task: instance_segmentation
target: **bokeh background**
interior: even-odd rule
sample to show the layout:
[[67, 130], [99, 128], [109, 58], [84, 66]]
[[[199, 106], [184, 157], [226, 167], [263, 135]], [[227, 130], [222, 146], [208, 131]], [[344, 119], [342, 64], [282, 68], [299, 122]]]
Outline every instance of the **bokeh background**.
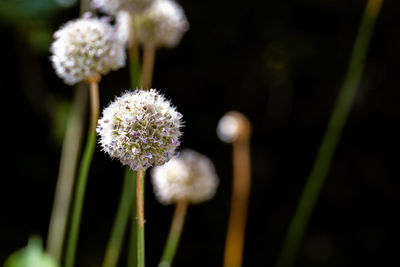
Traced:
[[[292, 215], [311, 167], [345, 74], [365, 3], [361, 0], [290, 0], [244, 1], [180, 0], [190, 23], [190, 28], [177, 48], [157, 50], [153, 87], [160, 89], [183, 113], [186, 124], [181, 148], [191, 148], [209, 156], [215, 164], [221, 181], [218, 192], [211, 201], [190, 207], [180, 246], [174, 266], [221, 266], [222, 262], [231, 191], [231, 147], [217, 138], [215, 129], [219, 119], [229, 110], [239, 110], [251, 120], [253, 128], [252, 145], [253, 182], [245, 244], [244, 266], [272, 266], [276, 260]], [[326, 181], [300, 250], [295, 266], [400, 266], [398, 220], [399, 204], [399, 156], [400, 76], [399, 72], [400, 52], [399, 1], [385, 1], [377, 22], [360, 87]], [[0, 79], [3, 158], [0, 191], [0, 265], [13, 252], [23, 247], [32, 233], [46, 238], [56, 181], [64, 128], [73, 95], [73, 88], [66, 85], [56, 76], [49, 60], [49, 48], [53, 32], [62, 24], [80, 15], [77, 0], [0, 0]], [[87, 188], [76, 266], [100, 266], [116, 208], [124, 170], [116, 160], [110, 160], [97, 146]], [[159, 205], [154, 196], [151, 183], [146, 179], [146, 250], [148, 266], [156, 266], [163, 248], [174, 207]], [[129, 87], [129, 71], [125, 68], [105, 76], [100, 84], [102, 107]], [[125, 250], [121, 262], [122, 267], [127, 254]]]

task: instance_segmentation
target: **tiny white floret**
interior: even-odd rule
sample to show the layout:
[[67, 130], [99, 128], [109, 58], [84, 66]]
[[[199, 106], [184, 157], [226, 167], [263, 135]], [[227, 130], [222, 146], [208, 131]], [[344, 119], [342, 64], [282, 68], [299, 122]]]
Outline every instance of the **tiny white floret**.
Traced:
[[218, 184], [218, 178], [213, 164], [209, 158], [190, 149], [186, 149], [181, 152], [179, 156], [173, 158], [164, 165], [153, 168], [151, 172], [152, 181], [155, 193], [160, 202], [164, 204], [168, 204], [175, 203], [181, 199], [185, 199], [192, 203], [197, 203], [205, 201], [213, 197], [216, 191]]

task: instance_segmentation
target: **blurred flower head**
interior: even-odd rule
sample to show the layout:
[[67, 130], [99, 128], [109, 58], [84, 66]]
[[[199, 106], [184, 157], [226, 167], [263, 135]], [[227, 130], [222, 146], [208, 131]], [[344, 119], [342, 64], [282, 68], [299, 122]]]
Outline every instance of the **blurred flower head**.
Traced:
[[188, 30], [189, 26], [186, 17], [182, 8], [179, 4], [172, 0], [156, 0], [149, 9], [134, 18], [135, 34], [141, 44], [168, 47], [173, 47], [177, 45], [181, 39], [184, 33]]
[[92, 2], [92, 6], [97, 9], [99, 9], [108, 14], [112, 15], [116, 15], [118, 11], [126, 11], [130, 13], [131, 14], [136, 14], [140, 13], [144, 11], [151, 6], [151, 4], [156, 0], [93, 0]]
[[103, 111], [102, 117], [98, 121], [97, 131], [99, 135], [99, 141], [103, 150], [109, 154], [112, 158], [118, 158], [123, 165], [128, 165], [134, 170], [145, 170], [150, 167], [156, 165], [161, 165], [168, 161], [174, 154], [176, 149], [180, 144], [179, 139], [182, 134], [180, 130], [182, 126], [182, 115], [160, 94], [155, 89], [141, 90], [130, 91], [117, 98], [107, 107]]
[[230, 143], [240, 140], [246, 140], [250, 137], [251, 127], [249, 120], [241, 113], [237, 111], [229, 111], [221, 118], [218, 124], [217, 129], [217, 134], [220, 139], [225, 142]]
[[51, 60], [58, 76], [62, 78], [66, 84], [72, 85], [83, 80], [87, 80], [99, 75], [107, 74], [110, 70], [115, 70], [124, 66], [126, 57], [125, 52], [124, 45], [115, 35], [115, 30], [105, 19], [93, 18], [86, 14], [81, 18], [69, 22], [62, 26], [54, 35], [55, 39], [51, 46]]
[[209, 158], [190, 149], [186, 149], [181, 152], [180, 157], [175, 157], [165, 164], [152, 169], [151, 174], [155, 193], [160, 202], [166, 204], [174, 203], [182, 199], [186, 199], [192, 203], [197, 203], [205, 201], [213, 197], [216, 191], [218, 184], [218, 178], [213, 164]]

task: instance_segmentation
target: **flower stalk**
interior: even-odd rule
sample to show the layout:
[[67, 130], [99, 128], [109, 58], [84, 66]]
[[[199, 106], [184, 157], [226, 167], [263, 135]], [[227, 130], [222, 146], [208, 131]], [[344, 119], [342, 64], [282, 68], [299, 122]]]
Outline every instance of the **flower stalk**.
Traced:
[[75, 199], [72, 211], [70, 229], [67, 246], [65, 260], [65, 267], [73, 267], [74, 265], [79, 233], [80, 224], [82, 213], [84, 198], [89, 171], [96, 144], [96, 127], [99, 114], [99, 99], [98, 84], [100, 80], [100, 75], [94, 75], [87, 80], [89, 86], [91, 109], [88, 136], [79, 171], [75, 194]]
[[171, 266], [177, 250], [183, 227], [187, 210], [188, 204], [188, 199], [180, 199], [176, 204], [174, 213], [169, 234], [167, 240], [161, 260], [158, 266], [161, 267], [167, 267]]
[[137, 267], [145, 267], [145, 237], [144, 235], [145, 231], [144, 208], [144, 181], [145, 171], [141, 170], [137, 170], [136, 191], [136, 199], [137, 221]]
[[65, 135], [62, 147], [59, 170], [57, 181], [53, 206], [49, 227], [47, 241], [47, 250], [59, 263], [61, 260], [68, 216], [71, 200], [77, 165], [82, 142], [84, 121], [87, 96], [86, 88], [82, 88], [85, 84], [79, 84], [75, 89], [75, 94], [72, 105], [71, 115], [67, 123]]
[[383, 0], [368, 0], [361, 22], [359, 30], [350, 60], [345, 79], [339, 94], [324, 137], [315, 160], [314, 165], [307, 180], [296, 210], [291, 222], [279, 257], [277, 263], [277, 267], [288, 267], [293, 266], [296, 257], [307, 226], [321, 191], [329, 169], [338, 143], [343, 129], [351, 108], [357, 89], [359, 85], [365, 62], [376, 19], [379, 13]]
[[231, 207], [226, 240], [223, 267], [237, 267], [242, 266], [243, 250], [244, 244], [245, 230], [247, 217], [248, 201], [250, 192], [251, 180], [250, 147], [251, 124], [245, 116], [239, 112], [235, 111], [231, 111], [222, 117], [218, 125], [217, 132], [221, 140], [233, 144], [233, 173], [232, 194]]
[[152, 86], [152, 82], [154, 69], [155, 56], [156, 48], [153, 44], [148, 44], [143, 46], [143, 61], [141, 77], [141, 83], [142, 87], [146, 89], [151, 87]]

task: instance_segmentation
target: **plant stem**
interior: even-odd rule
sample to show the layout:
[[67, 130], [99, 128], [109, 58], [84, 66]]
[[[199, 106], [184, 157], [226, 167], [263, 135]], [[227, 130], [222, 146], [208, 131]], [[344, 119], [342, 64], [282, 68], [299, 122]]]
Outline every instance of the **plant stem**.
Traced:
[[144, 223], [145, 223], [144, 216], [144, 181], [145, 171], [141, 170], [137, 171], [136, 194], [137, 226], [137, 266], [140, 267], [144, 267], [145, 265], [145, 252]]
[[233, 144], [233, 176], [232, 201], [229, 220], [225, 250], [224, 261], [224, 267], [237, 267], [242, 265], [243, 251], [248, 202], [251, 182], [250, 156], [249, 140], [248, 137], [236, 140]]
[[136, 177], [136, 172], [132, 171], [130, 168], [126, 168], [123, 186], [119, 204], [116, 215], [111, 234], [107, 247], [102, 267], [113, 267], [117, 266], [117, 264], [125, 232], [129, 214], [130, 213], [133, 200], [136, 182], [135, 181]]
[[383, 0], [368, 0], [360, 26], [358, 34], [344, 82], [340, 91], [324, 137], [316, 158], [314, 165], [306, 183], [295, 213], [289, 227], [277, 264], [280, 267], [285, 267], [293, 265], [307, 226], [323, 185], [344, 126], [350, 111], [361, 77], [365, 62], [367, 52], [371, 38], [375, 22]]
[[66, 227], [73, 187], [77, 164], [81, 147], [83, 132], [84, 117], [86, 108], [87, 94], [83, 84], [80, 84], [75, 87], [75, 93], [72, 105], [72, 110], [71, 115], [67, 122], [66, 131], [62, 147], [59, 170], [57, 181], [53, 206], [49, 227], [47, 241], [47, 250], [59, 263], [61, 260]]
[[141, 84], [144, 89], [148, 89], [151, 87], [153, 76], [155, 57], [155, 52], [156, 50], [154, 45], [148, 44], [143, 47], [143, 63], [141, 75]]
[[88, 80], [90, 92], [90, 97], [91, 109], [88, 136], [84, 152], [82, 157], [76, 188], [74, 205], [73, 205], [70, 229], [65, 260], [65, 267], [73, 267], [74, 265], [77, 243], [78, 240], [80, 223], [86, 187], [90, 166], [95, 149], [96, 143], [96, 127], [99, 114], [99, 100], [98, 83], [101, 77], [97, 76], [92, 79]]
[[179, 242], [182, 231], [187, 210], [188, 205], [188, 201], [185, 199], [180, 199], [176, 204], [175, 210], [172, 221], [170, 230], [161, 260], [158, 266], [161, 267], [170, 267], [172, 264]]
[[136, 89], [140, 84], [140, 70], [139, 49], [139, 45], [136, 40], [134, 35], [132, 31], [131, 37], [129, 43], [129, 54], [130, 74], [131, 84], [132, 90]]

